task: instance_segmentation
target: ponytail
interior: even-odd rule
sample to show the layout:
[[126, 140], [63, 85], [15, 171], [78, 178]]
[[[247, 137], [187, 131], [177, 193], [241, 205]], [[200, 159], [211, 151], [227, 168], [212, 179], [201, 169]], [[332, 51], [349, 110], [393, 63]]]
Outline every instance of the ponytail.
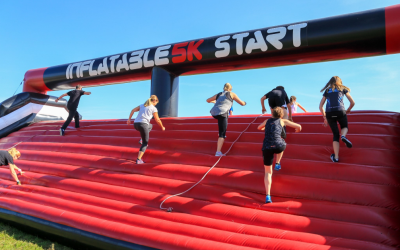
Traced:
[[232, 85], [229, 83], [227, 83], [225, 84], [223, 89], [225, 90], [223, 91], [230, 91], [232, 89]]
[[147, 107], [151, 105], [152, 105], [152, 101], [155, 100], [157, 100], [157, 104], [158, 103], [158, 99], [156, 95], [150, 95], [152, 96], [148, 99], [146, 101], [144, 104], [145, 107]]

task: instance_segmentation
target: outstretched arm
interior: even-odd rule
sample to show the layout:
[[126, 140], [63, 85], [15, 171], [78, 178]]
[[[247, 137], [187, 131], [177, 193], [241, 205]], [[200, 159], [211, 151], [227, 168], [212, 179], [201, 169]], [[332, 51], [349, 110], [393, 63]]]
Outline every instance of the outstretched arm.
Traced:
[[158, 115], [158, 112], [154, 112], [153, 115], [157, 124], [161, 127], [164, 132], [165, 130], [165, 128], [162, 123]]
[[208, 103], [215, 103], [217, 95], [217, 94], [211, 97], [206, 100]]
[[13, 178], [16, 182], [19, 182], [19, 180], [15, 171], [16, 166], [13, 164], [9, 164], [10, 171]]
[[57, 102], [62, 98], [68, 95], [67, 93], [66, 93], [62, 95], [55, 100], [55, 102]]
[[295, 132], [300, 132], [302, 129], [301, 125], [293, 122], [289, 120], [285, 119], [282, 119], [284, 123], [285, 126], [289, 126], [290, 127], [295, 128]]
[[92, 93], [90, 92], [86, 92], [85, 90], [84, 95], [90, 95]]
[[346, 96], [350, 102], [350, 106], [349, 107], [346, 111], [346, 114], [349, 114], [352, 108], [354, 107], [355, 103], [355, 102], [351, 96], [349, 92], [345, 94], [347, 95]]
[[232, 99], [242, 106], [245, 106], [246, 104], [246, 102], [242, 101], [235, 93], [231, 92], [230, 94], [231, 94]]
[[265, 130], [265, 126], [267, 121], [269, 120], [267, 119], [256, 128], [259, 130]]
[[266, 113], [266, 109], [264, 103], [267, 98], [265, 95], [261, 98], [262, 113], [264, 113], [262, 114]]
[[140, 106], [135, 107], [137, 108], [132, 109], [132, 110], [128, 119], [127, 124], [130, 125], [131, 123], [131, 119], [134, 113], [134, 112], [138, 112], [140, 110]]
[[297, 102], [298, 107], [299, 107], [305, 112], [307, 112], [305, 108], [304, 108], [298, 103]]

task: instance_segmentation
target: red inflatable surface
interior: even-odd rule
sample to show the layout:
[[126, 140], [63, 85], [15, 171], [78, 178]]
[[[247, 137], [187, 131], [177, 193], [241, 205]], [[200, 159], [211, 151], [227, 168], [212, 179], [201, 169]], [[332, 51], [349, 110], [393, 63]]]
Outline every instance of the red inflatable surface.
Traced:
[[[294, 121], [302, 124], [303, 130], [300, 134], [288, 128], [287, 147], [282, 162], [282, 170], [273, 174], [272, 194], [273, 204], [265, 204], [264, 173], [261, 151], [263, 136], [255, 127], [268, 117], [259, 117], [233, 146], [231, 151], [218, 164], [199, 185], [181, 196], [171, 198], [164, 203], [163, 207], [173, 207], [173, 213], [168, 213], [159, 209], [160, 203], [169, 196], [186, 190], [199, 180], [219, 158], [214, 156], [218, 132], [216, 120], [208, 117], [162, 119], [167, 131], [163, 132], [155, 125], [150, 135], [149, 146], [143, 159], [147, 164], [136, 165], [135, 161], [139, 148], [139, 133], [124, 120], [82, 121], [80, 130], [69, 126], [64, 137], [59, 136], [60, 122], [43, 122], [27, 127], [0, 140], [0, 149], [6, 149], [22, 141], [17, 147], [23, 155], [15, 164], [26, 172], [21, 178], [22, 186], [14, 185], [7, 167], [0, 167], [0, 207], [10, 210], [108, 237], [154, 248], [171, 249], [305, 249], [395, 249], [400, 247], [400, 115], [396, 113], [373, 111], [365, 111], [349, 114], [349, 138], [355, 147], [349, 149], [341, 142], [340, 163], [332, 163], [329, 158], [332, 151], [332, 135], [329, 128], [323, 127], [321, 115], [313, 113], [294, 115]], [[229, 148], [239, 135], [257, 116], [230, 116], [224, 152]]]

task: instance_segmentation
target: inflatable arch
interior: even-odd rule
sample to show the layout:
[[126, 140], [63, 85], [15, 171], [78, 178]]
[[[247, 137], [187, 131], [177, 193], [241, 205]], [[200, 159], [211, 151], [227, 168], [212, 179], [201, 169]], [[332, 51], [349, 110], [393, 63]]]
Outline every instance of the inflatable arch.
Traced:
[[69, 89], [78, 84], [87, 87], [146, 80], [151, 79], [151, 94], [156, 94], [159, 98], [159, 116], [164, 117], [176, 117], [178, 108], [178, 88], [180, 75], [188, 75], [288, 65], [319, 62], [398, 53], [400, 52], [400, 5], [352, 14], [338, 16], [235, 33], [149, 48], [78, 62], [27, 71], [25, 75], [23, 91], [46, 94], [48, 91]]
[[[341, 148], [339, 164], [328, 161], [332, 137], [330, 129], [322, 127], [320, 113], [295, 114], [294, 119], [304, 127], [301, 134], [288, 129], [287, 146], [280, 171], [274, 174], [271, 192], [274, 203], [265, 205], [264, 171], [260, 154], [260, 141], [263, 136], [256, 126], [266, 118], [253, 115], [234, 116], [229, 118], [229, 132], [222, 152], [232, 146], [228, 155], [224, 156], [201, 183], [183, 195], [165, 199], [190, 187], [202, 177], [218, 159], [214, 154], [217, 126], [215, 120], [209, 117], [177, 117], [179, 75], [185, 75], [317, 62], [400, 53], [400, 5], [369, 11], [171, 44], [62, 65], [27, 71], [24, 81], [24, 92], [10, 98], [0, 104], [0, 150], [16, 146], [22, 155], [15, 163], [26, 172], [19, 177], [23, 185], [15, 185], [6, 166], [0, 166], [0, 219], [76, 244], [78, 249], [84, 249], [88, 246], [100, 249], [252, 249], [290, 250], [305, 249], [335, 249], [392, 250], [400, 248], [400, 203], [399, 199], [400, 173], [400, 117], [399, 113], [380, 111], [354, 111], [349, 116], [353, 149]], [[127, 125], [125, 120], [84, 120], [80, 129], [68, 129], [66, 136], [59, 136], [59, 128], [67, 114], [65, 99], [57, 102], [46, 92], [73, 88], [77, 83], [86, 86], [98, 86], [151, 79], [151, 92], [160, 98], [159, 111], [168, 130], [162, 132], [155, 126], [151, 133], [151, 142], [145, 156], [146, 164], [134, 164], [139, 148], [139, 133]], [[165, 208], [174, 207], [171, 214], [159, 208], [162, 201]]]

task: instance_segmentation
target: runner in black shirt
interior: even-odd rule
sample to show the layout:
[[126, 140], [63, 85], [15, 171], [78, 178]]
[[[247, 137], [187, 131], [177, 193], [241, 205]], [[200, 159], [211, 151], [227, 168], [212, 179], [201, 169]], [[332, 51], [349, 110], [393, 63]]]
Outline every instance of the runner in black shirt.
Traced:
[[[345, 143], [348, 148], [352, 148], [352, 144], [346, 137], [348, 130], [347, 114], [349, 114], [355, 103], [349, 92], [350, 92], [350, 89], [342, 84], [342, 80], [337, 76], [333, 76], [330, 80], [321, 91], [323, 95], [319, 108], [324, 118], [324, 125], [326, 126], [329, 124], [333, 134], [333, 145], [334, 153], [330, 157], [333, 162], [339, 162], [339, 139], [340, 135], [337, 123], [339, 123], [341, 130], [341, 140]], [[346, 111], [343, 100], [344, 96], [346, 96], [350, 102], [349, 108]], [[325, 102], [327, 102], [326, 107], [326, 114], [323, 107]]]
[[75, 127], [79, 129], [79, 114], [77, 110], [79, 104], [80, 98], [83, 95], [90, 95], [91, 93], [92, 92], [88, 92], [82, 91], [82, 87], [81, 85], [77, 85], [75, 90], [70, 91], [67, 93], [62, 95], [54, 101], [59, 102], [57, 101], [67, 95], [71, 97], [70, 98], [67, 104], [67, 107], [69, 111], [69, 115], [67, 119], [63, 125], [60, 129], [60, 135], [64, 135], [66, 129], [74, 117], [75, 123]]
[[22, 170], [17, 167], [14, 162], [14, 160], [17, 160], [21, 155], [21, 153], [17, 150], [15, 148], [11, 148], [9, 151], [1, 150], [0, 151], [0, 166], [9, 166], [11, 174], [13, 178], [17, 183], [19, 185], [21, 185], [21, 182], [19, 180], [15, 171], [16, 169], [21, 175], [23, 174]]
[[283, 119], [288, 119], [292, 121], [292, 114], [290, 104], [287, 93], [286, 92], [282, 86], [277, 87], [266, 94], [261, 98], [262, 112], [263, 113], [267, 112], [265, 107], [264, 102], [267, 98], [271, 110], [275, 108], [276, 107], [282, 107], [284, 110], [284, 114]]

